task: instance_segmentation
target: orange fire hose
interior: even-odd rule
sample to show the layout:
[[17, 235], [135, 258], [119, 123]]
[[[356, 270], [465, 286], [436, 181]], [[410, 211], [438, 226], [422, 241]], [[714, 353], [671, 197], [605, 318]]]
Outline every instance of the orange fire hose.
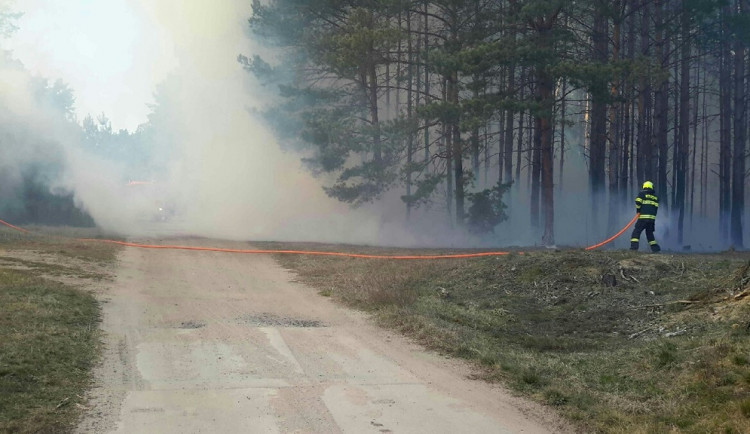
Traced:
[[490, 256], [496, 256], [509, 255], [509, 251], [484, 252], [465, 254], [437, 255], [383, 255], [357, 254], [336, 252], [314, 251], [282, 250], [252, 249], [235, 249], [191, 246], [169, 245], [154, 245], [142, 244], [111, 240], [95, 239], [78, 239], [82, 241], [96, 241], [132, 247], [155, 249], [190, 250], [251, 254], [298, 254], [328, 256], [333, 256], [374, 259], [433, 259], [456, 258], [468, 258]]
[[602, 242], [585, 248], [585, 250], [592, 250], [602, 246], [612, 241], [618, 237], [623, 233], [631, 226], [636, 222], [640, 215], [638, 212], [633, 219], [624, 227], [616, 234], [608, 239]]
[[[154, 249], [186, 250], [252, 254], [293, 254], [346, 257], [374, 259], [401, 259], [405, 260], [424, 259], [443, 259], [468, 258], [509, 255], [511, 251], [501, 251], [460, 254], [436, 255], [378, 255], [315, 251], [283, 250], [251, 249], [235, 249], [191, 246], [169, 245], [157, 245], [143, 244], [112, 240], [102, 239], [80, 238], [74, 238], [75, 240], [89, 242], [101, 242], [139, 248]], [[640, 214], [636, 214], [636, 216], [622, 229], [616, 234], [610, 238], [600, 243], [585, 248], [585, 250], [592, 250], [602, 246], [612, 241], [618, 237], [630, 227], [638, 218]], [[0, 219], [0, 223], [13, 229], [25, 233], [31, 233], [27, 230], [13, 225]], [[524, 252], [516, 252], [522, 254]]]
[[25, 233], [29, 233], [29, 231], [19, 227], [13, 225], [2, 220], [0, 220], [0, 223], [18, 231]]

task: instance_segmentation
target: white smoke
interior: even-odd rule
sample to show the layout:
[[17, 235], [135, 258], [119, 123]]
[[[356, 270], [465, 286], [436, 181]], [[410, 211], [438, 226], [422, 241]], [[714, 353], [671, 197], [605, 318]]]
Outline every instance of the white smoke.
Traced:
[[[540, 242], [539, 232], [529, 226], [529, 200], [524, 171], [507, 197], [511, 220], [498, 226], [495, 234], [479, 238], [453, 230], [444, 205], [414, 210], [409, 223], [398, 190], [388, 194], [381, 203], [356, 210], [327, 197], [320, 186], [327, 180], [316, 179], [301, 166], [299, 153], [286, 152], [261, 121], [249, 114], [252, 109], [262, 108], [271, 94], [237, 63], [237, 54], [264, 54], [247, 33], [247, 19], [251, 14], [250, 1], [230, 0], [209, 3], [201, 0], [121, 0], [130, 8], [128, 14], [140, 33], [132, 38], [139, 42], [128, 55], [137, 65], [139, 49], [153, 60], [149, 73], [139, 66], [129, 82], [112, 81], [101, 102], [130, 98], [129, 89], [151, 87], [157, 98], [151, 121], [157, 130], [148, 145], [153, 164], [139, 172], [127, 164], [102, 158], [81, 145], [81, 138], [66, 123], [39, 106], [29, 91], [28, 74], [8, 69], [0, 70], [0, 102], [6, 109], [0, 111], [0, 126], [25, 140], [23, 146], [0, 146], [0, 169], [5, 180], [19, 177], [17, 167], [50, 156], [65, 162], [65, 171], [55, 185], [73, 193], [77, 202], [103, 229], [125, 235], [187, 234], [236, 239], [318, 241], [427, 246], [532, 245]], [[579, 144], [569, 144], [563, 190], [555, 196], [556, 237], [558, 245], [589, 245], [600, 241], [612, 228], [593, 229], [584, 159]], [[84, 40], [106, 45], [106, 33], [99, 38], [91, 34]], [[83, 2], [71, 1], [64, 7], [87, 9]], [[84, 86], [88, 77], [81, 77], [70, 84], [74, 87]], [[147, 181], [151, 184], [127, 186], [129, 180]], [[606, 221], [607, 204], [602, 204], [600, 221]], [[59, 23], [75, 32], [77, 22]], [[76, 56], [50, 61], [77, 62]], [[163, 219], [158, 208], [167, 208], [170, 214]], [[660, 227], [670, 231], [666, 219], [660, 219]], [[623, 225], [633, 216], [628, 210], [623, 216]], [[626, 233], [616, 246], [627, 246]], [[62, 15], [88, 19], [84, 13]], [[106, 30], [107, 26], [82, 26]], [[3, 183], [0, 190], [13, 184]], [[82, 71], [80, 65], [70, 70]]]
[[[147, 23], [158, 23], [166, 40], [157, 45], [172, 47], [177, 66], [160, 86], [161, 101], [156, 138], [152, 154], [160, 158], [159, 171], [151, 174], [150, 184], [127, 186], [126, 180], [132, 179], [125, 166], [96, 157], [79, 146], [66, 143], [67, 171], [60, 185], [75, 193], [75, 198], [103, 229], [127, 235], [178, 233], [238, 239], [325, 240], [379, 243], [379, 216], [371, 217], [363, 211], [355, 211], [325, 196], [319, 182], [302, 168], [299, 155], [284, 153], [267, 128], [249, 114], [248, 109], [261, 106], [264, 91], [236, 61], [237, 54], [255, 51], [245, 31], [250, 10], [246, 1], [232, 1], [207, 5], [201, 1], [143, 2], [137, 4]], [[169, 207], [175, 214], [160, 222], [159, 207]]]

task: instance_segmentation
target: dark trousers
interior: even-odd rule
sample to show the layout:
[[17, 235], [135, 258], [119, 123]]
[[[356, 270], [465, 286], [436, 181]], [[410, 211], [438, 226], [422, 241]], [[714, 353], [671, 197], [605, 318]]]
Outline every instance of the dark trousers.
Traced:
[[645, 230], [646, 232], [646, 237], [653, 252], [657, 252], [660, 251], [660, 247], [656, 241], [654, 236], [655, 224], [655, 220], [645, 219], [638, 219], [631, 236], [631, 250], [638, 250], [639, 246], [639, 241], [641, 233]]

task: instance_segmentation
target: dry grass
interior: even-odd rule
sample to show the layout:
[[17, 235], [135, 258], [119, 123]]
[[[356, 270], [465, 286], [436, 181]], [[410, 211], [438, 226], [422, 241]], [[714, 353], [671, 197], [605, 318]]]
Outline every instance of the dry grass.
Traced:
[[[748, 254], [696, 255], [647, 255], [624, 252], [563, 251], [462, 260], [395, 261], [278, 255], [281, 263], [298, 273], [300, 280], [349, 305], [373, 313], [384, 326], [394, 328], [436, 350], [475, 362], [478, 376], [490, 381], [502, 381], [522, 394], [554, 407], [587, 432], [750, 432], [750, 298], [730, 302], [726, 276], [743, 275]], [[386, 254], [410, 254], [414, 251], [339, 246], [339, 250]], [[335, 250], [335, 246], [283, 245], [287, 248]], [[269, 248], [283, 247], [266, 243]]]
[[91, 228], [62, 228], [40, 227], [29, 227], [31, 234], [25, 234], [10, 230], [4, 227], [0, 227], [0, 250], [29, 251], [52, 254], [70, 258], [79, 259], [88, 262], [107, 264], [113, 262], [116, 254], [119, 249], [105, 243], [101, 243], [77, 240], [77, 238], [108, 238], [98, 230]]

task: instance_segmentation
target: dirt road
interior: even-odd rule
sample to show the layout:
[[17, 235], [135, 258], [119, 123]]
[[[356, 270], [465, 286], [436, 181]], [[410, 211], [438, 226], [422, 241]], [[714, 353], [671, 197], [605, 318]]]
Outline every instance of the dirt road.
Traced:
[[[543, 409], [510, 396], [500, 388], [467, 378], [471, 371], [461, 363], [422, 350], [398, 336], [373, 326], [364, 315], [342, 308], [293, 280], [294, 276], [279, 267], [269, 256], [184, 251], [128, 249], [121, 253], [114, 282], [102, 293], [106, 352], [96, 375], [98, 385], [92, 390], [89, 412], [79, 428], [80, 432], [160, 433], [211, 432], [258, 432], [377, 433], [400, 432], [452, 433], [463, 432], [560, 432], [559, 422]], [[190, 239], [170, 243], [248, 248], [246, 244]]]

